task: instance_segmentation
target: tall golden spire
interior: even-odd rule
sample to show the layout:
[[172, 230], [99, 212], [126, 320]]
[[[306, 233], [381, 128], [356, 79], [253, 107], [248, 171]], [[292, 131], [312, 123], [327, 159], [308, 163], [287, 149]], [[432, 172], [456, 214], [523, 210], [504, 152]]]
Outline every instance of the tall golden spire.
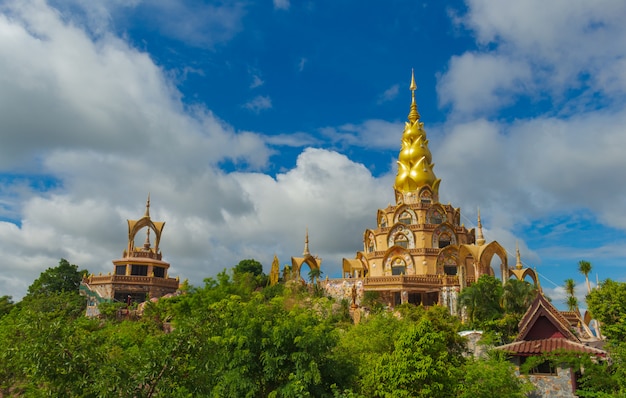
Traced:
[[146, 240], [145, 240], [144, 244], [144, 248], [146, 249], [150, 249], [151, 244], [150, 241], [150, 228], [146, 228], [147, 230]]
[[410, 107], [410, 111], [408, 116], [408, 120], [412, 123], [414, 123], [418, 120], [420, 119], [420, 115], [417, 109], [417, 106], [415, 98], [415, 91], [417, 88], [414, 77], [414, 72], [412, 68], [412, 75], [411, 80], [410, 89], [412, 93], [412, 102]]
[[523, 265], [521, 261], [521, 257], [519, 248], [519, 244], [516, 240], [516, 264], [515, 268], [519, 270], [523, 269]]
[[410, 110], [401, 141], [401, 149], [398, 159], [398, 171], [393, 189], [403, 194], [417, 191], [425, 186], [429, 186], [432, 192], [432, 200], [438, 202], [438, 189], [440, 181], [435, 175], [433, 171], [432, 155], [428, 147], [428, 142], [425, 131], [418, 112], [415, 97], [416, 86], [413, 71], [412, 74], [410, 88], [412, 92], [412, 101]]
[[311, 255], [309, 249], [309, 243], [308, 230], [308, 226], [306, 229], [305, 242], [305, 244], [303, 254], [304, 257], [310, 256]]
[[144, 216], [149, 218], [150, 216], [149, 210], [150, 206], [150, 193], [148, 193], [147, 201], [146, 204], [146, 208]]
[[483, 235], [481, 219], [480, 214], [480, 209], [478, 208], [477, 224], [476, 239], [476, 244], [480, 246], [484, 244], [485, 240]]

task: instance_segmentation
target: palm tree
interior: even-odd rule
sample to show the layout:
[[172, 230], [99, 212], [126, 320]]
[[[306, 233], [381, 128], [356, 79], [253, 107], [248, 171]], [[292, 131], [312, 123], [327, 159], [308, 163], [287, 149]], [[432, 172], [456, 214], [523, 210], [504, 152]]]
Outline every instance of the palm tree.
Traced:
[[576, 284], [574, 280], [570, 278], [565, 280], [565, 285], [564, 287], [566, 292], [568, 296], [566, 302], [570, 311], [575, 311], [576, 308], [577, 310], [578, 305], [578, 301], [575, 295], [575, 290]]
[[509, 279], [504, 286], [500, 304], [503, 309], [508, 313], [522, 314], [526, 311], [534, 299], [537, 293], [536, 287], [526, 281], [522, 281], [515, 279]]
[[592, 293], [591, 292], [590, 284], [588, 276], [591, 271], [592, 267], [591, 263], [588, 261], [582, 260], [578, 262], [579, 268], [579, 272], [581, 272], [585, 277], [588, 293]]
[[574, 296], [569, 296], [567, 299], [566, 303], [568, 307], [569, 311], [575, 312], [578, 308], [578, 301], [576, 297]]
[[311, 282], [312, 283], [314, 283], [319, 280], [323, 272], [319, 268], [315, 267], [317, 268], [310, 268], [308, 275]]

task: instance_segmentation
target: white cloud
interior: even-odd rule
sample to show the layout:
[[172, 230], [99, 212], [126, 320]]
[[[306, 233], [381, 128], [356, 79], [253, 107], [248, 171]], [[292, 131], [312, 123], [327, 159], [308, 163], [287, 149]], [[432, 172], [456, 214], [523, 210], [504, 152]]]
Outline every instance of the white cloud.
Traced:
[[505, 57], [489, 54], [464, 53], [460, 56], [455, 56], [450, 60], [448, 72], [440, 77], [437, 88], [440, 98], [441, 105], [452, 105], [453, 109], [462, 114], [488, 113], [512, 102], [514, 95], [523, 94], [529, 90], [531, 72], [528, 65]]
[[243, 105], [243, 107], [253, 112], [258, 114], [262, 111], [272, 108], [272, 102], [270, 97], [268, 96], [259, 95]]
[[290, 7], [290, 0], [273, 0], [274, 7], [275, 9], [288, 10]]
[[299, 59], [298, 66], [298, 71], [301, 72], [304, 70], [305, 66], [308, 62], [308, 59], [303, 57]]
[[377, 119], [367, 120], [360, 124], [346, 124], [336, 127], [326, 127], [319, 130], [325, 136], [333, 143], [341, 147], [353, 146], [358, 147], [364, 147], [370, 149], [390, 149], [398, 147], [399, 138], [404, 126], [400, 123], [395, 123]]
[[251, 85], [250, 83], [250, 88], [253, 89], [262, 86], [264, 83], [264, 81], [257, 75], [253, 75]]
[[394, 84], [383, 92], [379, 97], [377, 102], [379, 104], [390, 101], [396, 98], [399, 92], [399, 86], [398, 84]]
[[[193, 228], [223, 221], [225, 212], [232, 215], [252, 212], [254, 205], [242, 192], [237, 181], [225, 175], [214, 165], [226, 160], [254, 169], [264, 168], [272, 152], [259, 135], [252, 132], [237, 132], [203, 107], [186, 108], [180, 100], [181, 95], [171, 84], [162, 70], [153, 63], [149, 56], [130, 47], [122, 40], [106, 34], [93, 38], [73, 25], [62, 20], [59, 13], [40, 1], [11, 3], [11, 17], [0, 13], [0, 56], [7, 61], [0, 64], [0, 119], [4, 121], [0, 140], [0, 173], [17, 173], [23, 177], [4, 180], [0, 186], [2, 217], [17, 220], [20, 226], [0, 221], [0, 252], [4, 253], [0, 279], [0, 291], [18, 298], [25, 293], [26, 288], [45, 268], [56, 265], [61, 256], [95, 272], [110, 272], [111, 260], [119, 256], [125, 245], [125, 219], [142, 216], [141, 203], [150, 191], [155, 199], [155, 216], [168, 215], [178, 220], [167, 219], [166, 236], [178, 223]], [[231, 264], [212, 264], [210, 269], [200, 268], [207, 265], [188, 260], [188, 270], [173, 261], [174, 271], [181, 273], [196, 267], [197, 274], [208, 275]], [[189, 242], [205, 249], [211, 240], [198, 241], [191, 237]], [[160, 209], [176, 207], [174, 215]], [[181, 253], [172, 244], [170, 253]]]
[[579, 99], [585, 107], [593, 106], [593, 93], [618, 94], [621, 103], [626, 81], [624, 69], [619, 67], [626, 53], [626, 27], [623, 23], [626, 13], [626, 3], [607, 0], [591, 3], [580, 0], [571, 1], [561, 0], [546, 3], [539, 0], [533, 0], [511, 4], [488, 0], [468, 0], [468, 13], [460, 21], [474, 32], [480, 47], [478, 51], [468, 52], [451, 59], [447, 70], [440, 78], [438, 89], [443, 104], [450, 104], [454, 109], [464, 113], [476, 112], [484, 114], [511, 104], [520, 95], [529, 96], [531, 100], [547, 95], [551, 97], [557, 107], [566, 106], [572, 108], [568, 94], [570, 90], [579, 90], [584, 94]]

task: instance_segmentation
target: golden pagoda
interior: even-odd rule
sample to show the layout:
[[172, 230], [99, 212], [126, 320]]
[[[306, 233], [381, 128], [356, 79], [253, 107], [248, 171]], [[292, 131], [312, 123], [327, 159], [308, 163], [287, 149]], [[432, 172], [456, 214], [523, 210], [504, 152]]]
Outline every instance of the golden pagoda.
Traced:
[[398, 170], [394, 185], [396, 204], [377, 211], [375, 228], [365, 230], [363, 237], [363, 250], [358, 252], [355, 259], [343, 259], [343, 278], [356, 278], [362, 282], [363, 291], [377, 291], [390, 306], [406, 303], [429, 305], [438, 304], [447, 305], [452, 312], [456, 312], [457, 296], [462, 288], [472, 283], [484, 274], [494, 275], [491, 265], [494, 255], [500, 258], [500, 269], [502, 280], [508, 279], [507, 254], [504, 248], [495, 241], [487, 244], [482, 235], [482, 227], [479, 214], [477, 231], [468, 229], [460, 223], [461, 209], [439, 203], [439, 190], [440, 180], [436, 177], [424, 125], [421, 121], [415, 98], [416, 83], [412, 73], [410, 86], [412, 102], [401, 140], [401, 147], [397, 162]]
[[[108, 301], [112, 300], [129, 303], [139, 303], [145, 301], [149, 298], [158, 298], [170, 293], [175, 293], [179, 287], [179, 278], [169, 278], [168, 273], [170, 264], [162, 260], [162, 254], [159, 248], [161, 237], [165, 222], [153, 221], [150, 216], [150, 195], [148, 197], [144, 216], [137, 220], [128, 220], [128, 244], [120, 259], [113, 260], [113, 274], [96, 276], [92, 275], [82, 282], [86, 294], [100, 301]], [[144, 243], [140, 247], [135, 246], [135, 238], [145, 228], [146, 236]], [[151, 230], [154, 234], [154, 246], [149, 238]]]

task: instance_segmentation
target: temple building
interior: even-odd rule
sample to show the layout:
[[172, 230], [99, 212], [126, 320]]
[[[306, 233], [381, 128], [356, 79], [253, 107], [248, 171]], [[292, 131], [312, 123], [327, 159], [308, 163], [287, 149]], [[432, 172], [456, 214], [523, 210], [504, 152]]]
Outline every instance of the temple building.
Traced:
[[[92, 311], [97, 311], [97, 303], [105, 301], [111, 301], [139, 303], [145, 301], [149, 298], [158, 298], [170, 293], [175, 293], [179, 287], [179, 278], [169, 278], [168, 272], [170, 264], [162, 260], [162, 254], [159, 247], [165, 222], [153, 221], [150, 216], [150, 198], [148, 197], [144, 216], [137, 220], [128, 220], [128, 244], [120, 259], [113, 260], [113, 272], [106, 275], [91, 275], [85, 278], [81, 285], [81, 292], [89, 297], [88, 316], [90, 312], [90, 307], [96, 306]], [[144, 243], [140, 246], [135, 246], [135, 239], [144, 228], [146, 235]], [[154, 235], [154, 245], [151, 241], [150, 236], [151, 230]]]
[[460, 291], [484, 274], [494, 275], [492, 260], [499, 260], [499, 276], [504, 283], [510, 276], [522, 278], [530, 275], [536, 285], [536, 276], [533, 270], [511, 272], [507, 264], [507, 252], [497, 241], [485, 242], [479, 211], [476, 229], [467, 229], [461, 222], [461, 209], [440, 202], [439, 193], [440, 180], [436, 177], [431, 153], [428, 146], [428, 141], [415, 99], [416, 84], [413, 75], [411, 81], [412, 102], [401, 140], [401, 147], [397, 162], [398, 168], [394, 186], [395, 204], [379, 210], [376, 215], [376, 225], [363, 233], [363, 250], [357, 252], [354, 259], [343, 259], [342, 266], [344, 281], [352, 279], [361, 292], [376, 291], [389, 306], [407, 303], [428, 305], [439, 304], [448, 306], [452, 312], [457, 312], [457, 298]]

